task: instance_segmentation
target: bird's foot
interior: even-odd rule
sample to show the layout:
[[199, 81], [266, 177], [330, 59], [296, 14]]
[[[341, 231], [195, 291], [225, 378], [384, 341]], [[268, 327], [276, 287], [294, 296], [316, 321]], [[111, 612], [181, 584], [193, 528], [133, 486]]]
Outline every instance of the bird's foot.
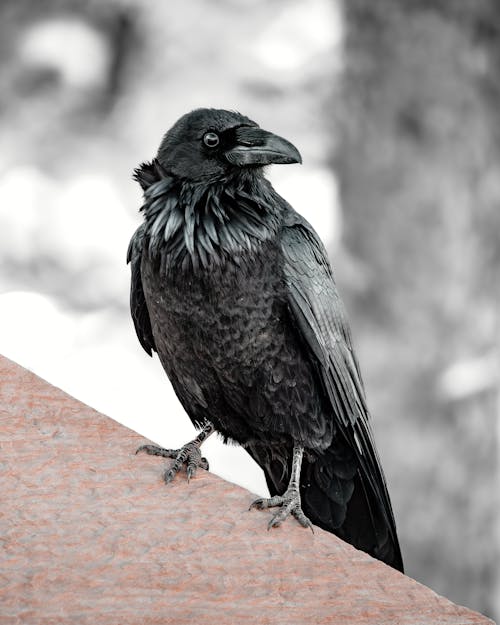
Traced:
[[200, 442], [196, 438], [179, 449], [167, 449], [153, 445], [143, 445], [137, 449], [136, 454], [143, 451], [150, 455], [154, 455], [174, 459], [174, 462], [164, 474], [164, 480], [166, 484], [170, 483], [181, 469], [184, 464], [186, 464], [187, 480], [189, 481], [195, 474], [198, 467], [207, 470], [209, 469], [209, 464], [206, 458], [202, 457], [200, 447]]
[[268, 530], [274, 527], [278, 527], [291, 513], [303, 527], [309, 527], [314, 534], [314, 530], [311, 522], [302, 511], [300, 495], [298, 488], [294, 486], [290, 486], [283, 495], [279, 495], [268, 498], [260, 498], [256, 500], [251, 504], [250, 509], [255, 508], [260, 510], [275, 507], [280, 507], [280, 509], [271, 519], [268, 524]]

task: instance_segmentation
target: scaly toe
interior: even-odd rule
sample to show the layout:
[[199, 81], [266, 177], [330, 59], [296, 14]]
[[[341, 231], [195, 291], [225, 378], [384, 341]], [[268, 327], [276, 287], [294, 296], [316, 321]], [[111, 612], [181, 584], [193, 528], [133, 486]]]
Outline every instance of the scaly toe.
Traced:
[[174, 478], [176, 474], [180, 471], [182, 467], [184, 462], [184, 458], [181, 451], [181, 453], [178, 453], [177, 457], [174, 462], [164, 474], [164, 479], [167, 484], [171, 482]]
[[196, 438], [178, 449], [167, 449], [154, 445], [147, 444], [141, 446], [136, 450], [136, 454], [143, 452], [152, 455], [175, 459], [174, 462], [168, 467], [163, 476], [166, 484], [171, 483], [185, 463], [188, 483], [192, 477], [194, 477], [199, 467], [208, 470], [209, 464], [206, 458], [201, 456], [200, 446], [213, 431], [213, 426], [207, 423]]
[[168, 484], [173, 481], [178, 471], [173, 468], [169, 468], [171, 469], [166, 470], [164, 474], [164, 480], [166, 484]]
[[135, 453], [136, 455], [141, 452], [145, 451], [148, 455], [152, 455], [159, 456], [169, 458], [175, 458], [179, 452], [179, 450], [166, 449], [155, 445], [151, 445], [147, 444], [148, 445], [143, 445], [138, 448]]
[[270, 498], [259, 498], [252, 502], [249, 509], [255, 508], [261, 510], [273, 507], [279, 507], [281, 508], [271, 519], [268, 524], [268, 530], [275, 527], [279, 527], [291, 514], [295, 517], [301, 526], [310, 528], [314, 532], [312, 524], [301, 509], [300, 495], [297, 489], [288, 490], [281, 496], [277, 495]]
[[295, 517], [302, 527], [309, 528], [310, 528], [313, 534], [314, 534], [314, 528], [311, 522], [307, 516], [304, 513], [300, 507], [292, 510], [292, 515]]
[[164, 472], [164, 480], [167, 484], [173, 481], [176, 475], [186, 463], [187, 478], [188, 482], [195, 476], [198, 467], [208, 470], [209, 464], [206, 458], [202, 457], [199, 446], [193, 441], [178, 449], [167, 449], [154, 445], [144, 445], [138, 448], [136, 453], [145, 452], [149, 455], [153, 455], [168, 458], [173, 458], [175, 462]]
[[274, 496], [270, 498], [259, 498], [252, 502], [248, 510], [255, 508], [261, 510], [269, 508], [284, 505], [285, 501], [283, 497], [278, 495], [279, 496]]
[[297, 505], [294, 499], [289, 499], [284, 497], [282, 508], [275, 514], [271, 520], [268, 525], [268, 530], [273, 527], [277, 527], [281, 525], [286, 519]]
[[195, 463], [190, 462], [187, 466], [186, 470], [188, 483], [190, 482], [191, 478], [195, 476], [197, 467]]
[[282, 523], [287, 517], [288, 515], [283, 512], [285, 511], [280, 511], [274, 515], [269, 522], [267, 527], [268, 531], [272, 529], [273, 528], [279, 527]]

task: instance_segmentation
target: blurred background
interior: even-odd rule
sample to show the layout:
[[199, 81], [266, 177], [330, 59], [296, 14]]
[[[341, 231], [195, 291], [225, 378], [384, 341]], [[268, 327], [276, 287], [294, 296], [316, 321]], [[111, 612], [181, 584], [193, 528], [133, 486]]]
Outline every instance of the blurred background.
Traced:
[[[133, 167], [154, 156], [162, 135], [182, 113], [203, 105], [237, 110], [292, 141], [302, 151], [304, 166], [275, 167], [268, 173], [277, 189], [312, 222], [327, 245], [351, 319], [378, 442], [392, 497], [408, 574], [451, 599], [494, 617], [500, 617], [499, 394], [498, 310], [500, 282], [500, 4], [494, 0], [309, 0], [204, 0], [157, 2], [150, 0], [2, 0], [0, 10], [0, 352], [156, 442], [173, 448], [187, 441], [194, 433], [156, 359], [149, 359], [137, 343], [128, 310], [129, 271], [124, 262], [128, 241], [139, 221], [140, 189], [130, 178]], [[210, 439], [204, 448], [213, 471], [262, 495], [267, 493], [263, 477], [243, 451]]]

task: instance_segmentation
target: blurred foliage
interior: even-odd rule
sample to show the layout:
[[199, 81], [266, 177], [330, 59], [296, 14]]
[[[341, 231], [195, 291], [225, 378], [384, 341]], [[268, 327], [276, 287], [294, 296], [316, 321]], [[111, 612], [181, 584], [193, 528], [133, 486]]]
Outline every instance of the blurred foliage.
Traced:
[[[345, 3], [347, 30], [345, 66], [342, 88], [343, 106], [334, 120], [340, 136], [333, 163], [339, 175], [345, 223], [344, 243], [349, 256], [355, 258], [362, 276], [355, 290], [350, 283], [342, 285], [349, 296], [371, 403], [387, 464], [408, 573], [454, 600], [493, 615], [499, 553], [495, 535], [498, 518], [498, 351], [498, 311], [500, 280], [500, 188], [499, 93], [500, 5], [494, 1], [440, 2], [381, 0], [350, 0]], [[461, 377], [445, 374], [458, 361], [471, 373], [479, 361], [487, 362], [474, 388], [464, 390]]]

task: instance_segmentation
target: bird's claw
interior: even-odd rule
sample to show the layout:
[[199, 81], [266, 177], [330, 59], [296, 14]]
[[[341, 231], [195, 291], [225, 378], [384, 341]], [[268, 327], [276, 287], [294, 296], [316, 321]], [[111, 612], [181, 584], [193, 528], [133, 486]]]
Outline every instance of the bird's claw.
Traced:
[[280, 507], [280, 509], [271, 519], [268, 524], [268, 530], [274, 527], [280, 526], [291, 513], [303, 527], [309, 527], [314, 534], [314, 530], [311, 522], [306, 516], [302, 510], [299, 490], [295, 488], [290, 488], [282, 496], [278, 495], [270, 498], [260, 498], [256, 500], [251, 504], [249, 509], [256, 508], [261, 510], [273, 507]]
[[189, 483], [191, 478], [195, 476], [198, 467], [208, 470], [209, 466], [207, 459], [202, 457], [199, 445], [193, 441], [178, 449], [167, 449], [153, 445], [143, 445], [137, 449], [136, 454], [144, 450], [149, 455], [154, 455], [174, 459], [174, 463], [164, 472], [164, 480], [166, 484], [171, 483], [184, 464], [186, 464], [187, 479]]

